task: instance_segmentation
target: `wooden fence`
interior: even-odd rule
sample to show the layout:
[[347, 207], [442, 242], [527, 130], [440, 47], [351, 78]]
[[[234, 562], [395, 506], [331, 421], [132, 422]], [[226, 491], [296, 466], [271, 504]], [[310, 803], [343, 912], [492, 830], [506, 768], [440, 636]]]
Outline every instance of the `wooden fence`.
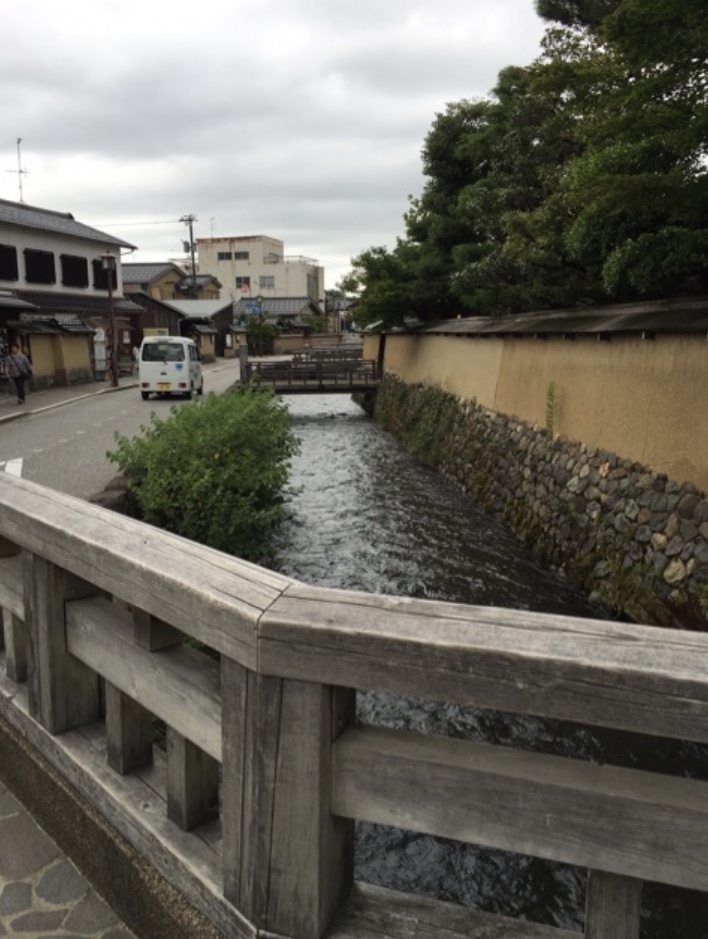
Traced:
[[[472, 937], [564, 939], [580, 935], [353, 883], [353, 821], [361, 819], [588, 867], [586, 939], [637, 939], [643, 880], [708, 891], [708, 783], [436, 736], [357, 725], [353, 719], [354, 689], [379, 690], [708, 743], [708, 636], [647, 627], [313, 588], [30, 482], [0, 474], [0, 604], [4, 619], [0, 712], [106, 819], [227, 936], [353, 939], [367, 937]], [[165, 753], [152, 743], [155, 717], [167, 724]], [[220, 653], [218, 659], [185, 642], [188, 637]]]

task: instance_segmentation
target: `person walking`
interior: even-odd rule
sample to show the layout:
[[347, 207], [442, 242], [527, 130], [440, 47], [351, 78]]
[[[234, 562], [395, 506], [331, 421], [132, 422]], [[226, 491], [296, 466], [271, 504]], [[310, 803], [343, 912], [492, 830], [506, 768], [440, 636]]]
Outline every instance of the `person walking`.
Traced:
[[20, 347], [17, 343], [13, 343], [10, 350], [10, 354], [6, 357], [5, 361], [6, 371], [9, 378], [13, 380], [17, 394], [17, 404], [25, 404], [25, 383], [31, 378], [33, 373], [32, 366], [27, 356], [21, 351]]

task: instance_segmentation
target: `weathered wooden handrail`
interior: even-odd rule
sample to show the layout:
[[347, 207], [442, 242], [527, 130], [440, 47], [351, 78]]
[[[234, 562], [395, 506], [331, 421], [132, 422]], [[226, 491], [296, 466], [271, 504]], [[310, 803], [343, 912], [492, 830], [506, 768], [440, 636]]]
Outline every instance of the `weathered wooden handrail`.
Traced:
[[273, 386], [278, 390], [300, 391], [304, 390], [317, 391], [341, 387], [341, 390], [357, 390], [375, 387], [380, 379], [380, 370], [376, 360], [364, 360], [360, 356], [335, 359], [303, 359], [288, 361], [270, 361], [249, 363], [247, 371], [247, 380], [253, 380]]
[[348, 361], [362, 359], [363, 355], [363, 345], [355, 346], [344, 346], [333, 348], [317, 348], [294, 353], [292, 359], [293, 362], [336, 361]]
[[[348, 937], [409, 935], [419, 917], [432, 935], [442, 922], [451, 937], [489, 934], [490, 916], [352, 883], [354, 819], [363, 819], [589, 867], [586, 939], [638, 938], [641, 882], [648, 879], [708, 892], [708, 783], [458, 740], [354, 725], [353, 689], [382, 690], [708, 743], [708, 636], [623, 624], [313, 588], [46, 488], [0, 473], [0, 599], [4, 623], [4, 672], [0, 671], [0, 714], [11, 723], [203, 912], [228, 936]], [[495, 936], [549, 938], [578, 934], [495, 918]], [[166, 723], [166, 757], [151, 743], [154, 717]], [[193, 638], [219, 653], [219, 660], [183, 643]], [[155, 768], [164, 765], [164, 790], [156, 796]]]

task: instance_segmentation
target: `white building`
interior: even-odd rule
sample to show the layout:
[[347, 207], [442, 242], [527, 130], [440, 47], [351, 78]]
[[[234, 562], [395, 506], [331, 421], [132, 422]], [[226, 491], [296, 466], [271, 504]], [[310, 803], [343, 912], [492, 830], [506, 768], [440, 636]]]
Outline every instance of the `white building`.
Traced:
[[325, 293], [324, 286], [324, 269], [316, 260], [300, 256], [285, 256], [284, 244], [281, 240], [261, 235], [252, 236], [201, 238], [196, 239], [199, 273], [213, 275], [222, 285], [222, 297], [227, 296], [235, 300], [253, 298], [260, 296], [264, 298], [309, 297], [324, 308]]

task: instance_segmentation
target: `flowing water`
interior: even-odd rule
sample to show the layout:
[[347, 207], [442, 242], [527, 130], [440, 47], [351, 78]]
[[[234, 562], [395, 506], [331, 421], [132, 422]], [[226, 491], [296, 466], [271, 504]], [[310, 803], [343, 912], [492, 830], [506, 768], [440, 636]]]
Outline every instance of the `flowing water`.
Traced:
[[[286, 397], [302, 449], [293, 462], [291, 507], [294, 516], [278, 533], [274, 567], [285, 574], [319, 586], [592, 617], [607, 615], [560, 576], [543, 568], [509, 531], [485, 514], [436, 473], [415, 462], [392, 437], [371, 420], [346, 396], [302, 396]], [[581, 931], [584, 918], [585, 872], [568, 866], [365, 823], [357, 824], [356, 879]], [[623, 765], [641, 765], [659, 772], [679, 772], [708, 779], [708, 756], [702, 747], [653, 741], [631, 735], [600, 732], [578, 726], [384, 694], [359, 693], [357, 715], [363, 722], [437, 733]], [[708, 939], [708, 905], [701, 895], [655, 886], [645, 888], [642, 939]]]

